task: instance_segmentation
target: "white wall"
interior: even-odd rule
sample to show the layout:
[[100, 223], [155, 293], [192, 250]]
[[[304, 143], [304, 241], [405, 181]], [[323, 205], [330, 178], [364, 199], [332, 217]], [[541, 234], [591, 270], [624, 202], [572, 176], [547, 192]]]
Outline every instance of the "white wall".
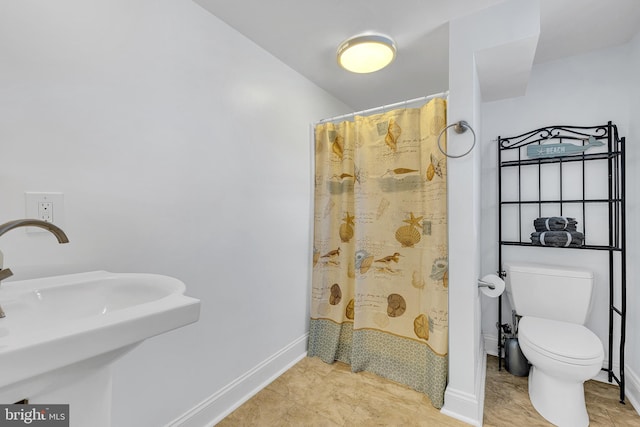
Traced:
[[[634, 143], [638, 135], [638, 125], [632, 122], [637, 117], [639, 87], [637, 81], [638, 41], [634, 45], [629, 44], [534, 66], [526, 96], [483, 104], [483, 124], [485, 137], [482, 143], [482, 184], [484, 191], [482, 211], [482, 274], [495, 273], [498, 268], [497, 229], [497, 136], [513, 136], [548, 125], [575, 125], [588, 126], [605, 124], [610, 120], [617, 124], [620, 134], [627, 137], [628, 160], [627, 165], [628, 193], [628, 259], [629, 265], [627, 282], [630, 290], [636, 285], [638, 271], [632, 266], [638, 254], [639, 229], [634, 223], [637, 216], [638, 191], [637, 180], [638, 151]], [[535, 260], [551, 264], [572, 265], [593, 269], [596, 274], [596, 286], [595, 303], [588, 326], [596, 332], [606, 346], [608, 342], [608, 310], [607, 261], [605, 252], [509, 247], [504, 250], [505, 259]], [[488, 339], [487, 351], [497, 355], [497, 300], [483, 297], [482, 306], [483, 333]], [[634, 318], [630, 317], [628, 327], [627, 363], [637, 365], [640, 354], [637, 345], [640, 333], [632, 327]], [[637, 297], [628, 299], [630, 314], [640, 309]], [[507, 299], [502, 298], [505, 306], [503, 322], [511, 322]], [[635, 72], [632, 71], [630, 55], [635, 48]], [[614, 364], [618, 364], [616, 351], [614, 355]]]
[[633, 384], [636, 389], [630, 389], [636, 399], [633, 403], [636, 410], [640, 410], [640, 334], [637, 327], [640, 323], [640, 289], [638, 289], [638, 277], [640, 277], [640, 267], [637, 262], [640, 258], [640, 225], [637, 220], [640, 216], [640, 166], [640, 147], [638, 143], [640, 139], [640, 84], [637, 78], [640, 74], [640, 32], [630, 43], [630, 72], [631, 78], [629, 89], [630, 108], [629, 113], [629, 131], [627, 137], [626, 151], [628, 168], [627, 169], [627, 193], [628, 197], [627, 208], [627, 225], [629, 250], [627, 259], [629, 280], [628, 293], [628, 336], [626, 345], [627, 353], [627, 364], [631, 370], [627, 372], [628, 384]]
[[[477, 63], [478, 53], [491, 51], [494, 59], [511, 53], [510, 46], [514, 43], [533, 40], [534, 46], [539, 33], [539, 2], [527, 0], [512, 0], [450, 22], [449, 82], [450, 92], [447, 119], [449, 124], [464, 120], [475, 130], [478, 146], [460, 158], [450, 158], [447, 162], [449, 219], [449, 377], [442, 412], [473, 425], [481, 425], [483, 417], [485, 357], [481, 333], [480, 300], [477, 284], [481, 267], [481, 201], [484, 190], [481, 186], [481, 152], [479, 144], [486, 132], [482, 123], [481, 99], [485, 97], [504, 96], [518, 90], [522, 79], [514, 78], [498, 64], [494, 65], [496, 72], [504, 76], [504, 85], [498, 88], [482, 80], [482, 74], [491, 76], [491, 64], [486, 63], [480, 68]], [[461, 155], [472, 146], [473, 136], [470, 132], [460, 135], [450, 132], [447, 142], [448, 152], [453, 155]], [[529, 59], [524, 52], [518, 60], [508, 56], [511, 65], [531, 63], [533, 50]]]
[[116, 363], [114, 378], [114, 426], [159, 426], [169, 422], [302, 336], [307, 332], [310, 171], [309, 122], [351, 110], [192, 2], [171, 0], [61, 0], [54, 2], [25, 0], [0, 3], [0, 141], [3, 161], [0, 170], [0, 222], [24, 217], [24, 191], [59, 191], [65, 194], [66, 226], [71, 243], [59, 246], [49, 234], [29, 235], [18, 229], [0, 238], [6, 264], [19, 280], [35, 275], [96, 269], [158, 273], [176, 276], [186, 283], [188, 294], [203, 300], [200, 322], [150, 340]]

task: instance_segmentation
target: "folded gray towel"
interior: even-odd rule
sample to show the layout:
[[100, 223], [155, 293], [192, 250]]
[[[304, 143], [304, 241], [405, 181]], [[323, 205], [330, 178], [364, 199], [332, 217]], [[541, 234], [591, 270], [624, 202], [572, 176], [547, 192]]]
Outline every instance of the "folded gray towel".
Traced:
[[576, 231], [576, 226], [577, 222], [575, 218], [565, 217], [546, 217], [538, 218], [534, 220], [534, 225], [535, 229], [539, 232], [550, 231]]
[[558, 247], [571, 247], [582, 246], [584, 242], [584, 234], [579, 232], [559, 231], [547, 231], [545, 232], [537, 232], [531, 233], [531, 238], [532, 244], [536, 245]]

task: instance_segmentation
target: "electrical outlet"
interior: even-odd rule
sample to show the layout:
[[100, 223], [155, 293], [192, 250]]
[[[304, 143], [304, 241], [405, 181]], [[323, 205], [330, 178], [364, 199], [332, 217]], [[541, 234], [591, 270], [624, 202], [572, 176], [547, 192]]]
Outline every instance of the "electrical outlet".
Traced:
[[37, 219], [39, 219], [48, 222], [54, 222], [53, 215], [53, 202], [41, 201], [38, 204], [38, 214]]
[[[64, 194], [57, 192], [53, 193], [38, 192], [25, 192], [26, 212], [26, 218], [33, 219], [37, 219], [52, 223], [62, 228], [64, 225]], [[26, 231], [30, 233], [43, 232], [47, 231], [38, 227], [26, 227]]]

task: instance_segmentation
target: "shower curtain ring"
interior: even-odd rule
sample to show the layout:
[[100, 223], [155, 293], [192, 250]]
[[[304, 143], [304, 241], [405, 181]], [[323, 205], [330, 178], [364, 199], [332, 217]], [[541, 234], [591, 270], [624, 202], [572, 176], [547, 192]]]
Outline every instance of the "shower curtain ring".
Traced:
[[[450, 158], [459, 158], [464, 156], [468, 154], [472, 151], [475, 146], [476, 142], [476, 136], [475, 132], [471, 126], [465, 121], [460, 121], [449, 125], [442, 129], [438, 136], [437, 143], [439, 150], [446, 156]], [[442, 135], [451, 127], [454, 127], [454, 131], [459, 134], [465, 133], [467, 129], [471, 130], [473, 137], [473, 142], [471, 146], [467, 151], [462, 154], [458, 155], [451, 155], [446, 152], [442, 149], [440, 140]]]

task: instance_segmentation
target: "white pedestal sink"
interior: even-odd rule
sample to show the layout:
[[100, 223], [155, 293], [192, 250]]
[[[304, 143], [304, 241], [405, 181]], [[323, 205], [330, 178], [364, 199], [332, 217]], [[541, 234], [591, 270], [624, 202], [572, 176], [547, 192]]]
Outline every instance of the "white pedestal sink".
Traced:
[[185, 285], [179, 280], [165, 276], [149, 274], [119, 274], [102, 271], [84, 273], [4, 283], [0, 289], [0, 304], [7, 316], [0, 320], [0, 403], [12, 403], [26, 398], [31, 403], [70, 404], [71, 426], [110, 426], [111, 383], [110, 364], [147, 338], [196, 322], [199, 317], [200, 301], [184, 295]]

